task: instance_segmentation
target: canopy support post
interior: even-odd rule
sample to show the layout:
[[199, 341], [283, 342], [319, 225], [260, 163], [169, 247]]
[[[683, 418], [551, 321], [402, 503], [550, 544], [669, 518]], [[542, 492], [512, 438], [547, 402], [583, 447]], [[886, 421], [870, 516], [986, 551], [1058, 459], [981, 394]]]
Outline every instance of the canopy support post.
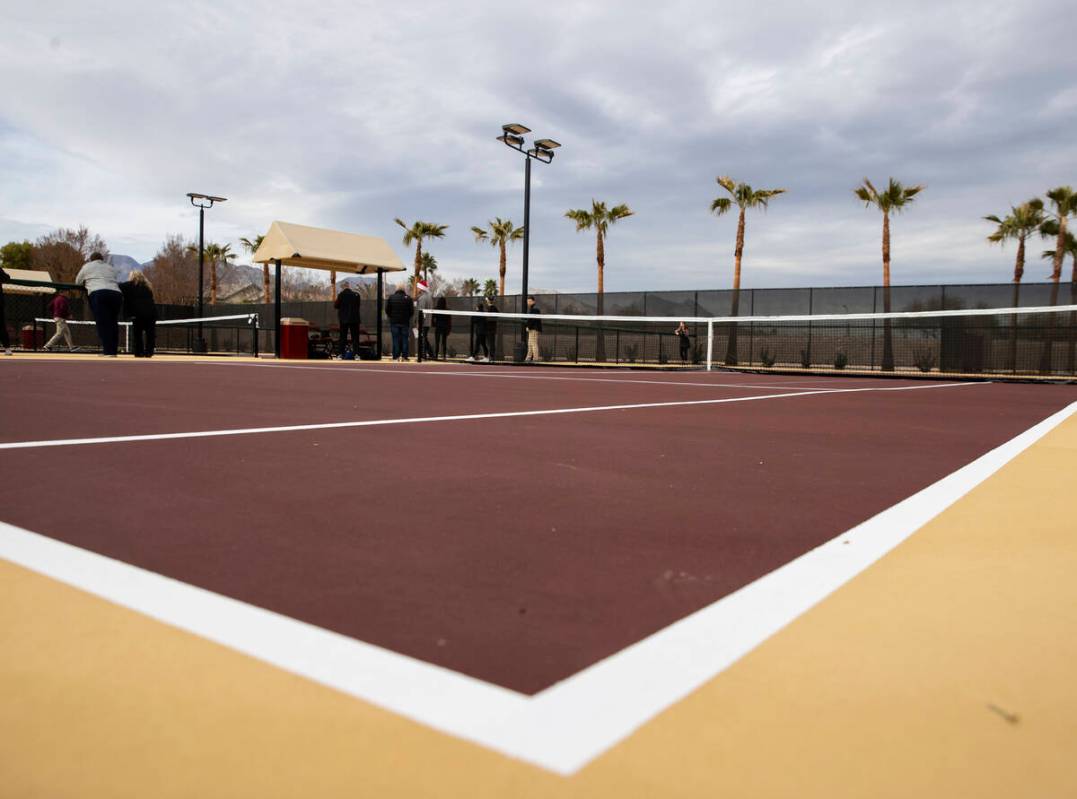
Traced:
[[377, 280], [376, 315], [377, 319], [376, 324], [376, 360], [381, 360], [383, 350], [382, 345], [383, 317], [383, 299], [384, 293], [383, 270], [379, 268], [377, 271]]
[[275, 355], [278, 360], [281, 356], [281, 306], [282, 290], [281, 259], [274, 260], [275, 270], [274, 316], [275, 344]]

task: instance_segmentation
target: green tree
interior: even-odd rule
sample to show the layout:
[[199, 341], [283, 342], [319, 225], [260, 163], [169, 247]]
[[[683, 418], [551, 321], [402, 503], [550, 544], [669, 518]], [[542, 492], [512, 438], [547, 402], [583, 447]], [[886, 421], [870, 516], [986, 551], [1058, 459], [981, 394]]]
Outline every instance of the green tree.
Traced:
[[[749, 184], [736, 182], [733, 178], [726, 176], [718, 176], [715, 181], [731, 196], [717, 198], [711, 202], [710, 211], [720, 217], [735, 207], [739, 209], [734, 256], [734, 272], [731, 316], [739, 316], [739, 300], [746, 221], [746, 214], [749, 209], [761, 208], [765, 211], [769, 206], [769, 201], [775, 197], [785, 193], [787, 189], [753, 189]], [[729, 365], [736, 365], [738, 361], [737, 352], [737, 327], [735, 323], [730, 326], [725, 363]]]
[[[239, 241], [252, 257], [264, 240], [265, 235], [258, 235], [252, 238], [243, 237]], [[263, 301], [267, 303], [271, 302], [269, 267], [268, 262], [262, 264], [263, 280]]]
[[507, 244], [523, 239], [524, 233], [524, 228], [514, 226], [511, 220], [503, 220], [499, 216], [488, 223], [487, 228], [472, 225], [471, 230], [477, 243], [488, 243], [492, 246], [499, 248], [499, 277], [498, 292], [499, 296], [504, 296], [507, 261]]
[[71, 283], [82, 266], [95, 251], [108, 259], [109, 251], [104, 240], [98, 235], [92, 233], [85, 225], [74, 229], [60, 228], [41, 237], [35, 242], [33, 250], [33, 268], [48, 271], [52, 280], [56, 282]]
[[483, 285], [483, 296], [489, 298], [496, 296], [498, 291], [498, 286], [496, 281], [492, 278], [486, 280]]
[[479, 281], [473, 278], [468, 278], [461, 281], [460, 288], [463, 295], [469, 297], [474, 296], [479, 292], [480, 286]]
[[423, 280], [429, 283], [434, 273], [438, 268], [438, 263], [435, 257], [430, 252], [424, 252], [421, 261], [421, 269]]
[[[890, 289], [891, 269], [890, 216], [901, 212], [913, 203], [917, 195], [924, 190], [925, 186], [919, 184], [907, 187], [891, 177], [886, 188], [880, 191], [865, 177], [861, 186], [854, 189], [855, 196], [864, 203], [866, 207], [875, 207], [883, 213], [882, 244], [884, 313], [891, 313], [891, 294]], [[894, 371], [892, 331], [892, 319], [884, 319], [884, 339], [882, 361], [882, 371]]]
[[[235, 259], [236, 255], [232, 250], [231, 244], [219, 244], [211, 242], [204, 245], [204, 256], [210, 267], [210, 291], [209, 304], [216, 304], [218, 289], [218, 268], [222, 265], [228, 266], [230, 261]], [[199, 247], [193, 243], [187, 246], [190, 253], [197, 256]]]
[[[399, 218], [395, 218], [395, 222], [405, 231], [402, 241], [405, 246], [410, 246], [413, 242], [415, 246], [414, 270], [413, 277], [417, 280], [421, 272], [422, 260], [422, 245], [424, 240], [444, 237], [448, 226], [444, 225], [421, 221], [417, 221], [409, 225]], [[416, 286], [413, 290], [413, 296], [417, 297], [418, 290]]]
[[18, 242], [12, 241], [0, 247], [0, 265], [7, 269], [14, 269], [27, 270], [32, 269], [33, 261], [33, 245], [28, 241]]
[[[1072, 269], [1070, 288], [1070, 305], [1077, 305], [1077, 239], [1072, 232], [1066, 231], [1064, 241], [1064, 250], [1063, 257], [1069, 255], [1073, 264]], [[1071, 312], [1069, 320], [1069, 343], [1066, 373], [1072, 375], [1077, 373], [1077, 313]], [[1048, 237], [1057, 235], [1054, 222], [1050, 220], [1043, 224], [1042, 228]], [[1057, 244], [1055, 249], [1045, 250], [1042, 254], [1043, 259], [1050, 259], [1053, 263], [1057, 257]]]
[[[1040, 230], [1045, 237], [1054, 237], [1056, 241], [1052, 259], [1053, 267], [1051, 277], [1052, 284], [1050, 306], [1057, 305], [1063, 264], [1066, 250], [1066, 238], [1069, 217], [1077, 216], [1077, 193], [1069, 185], [1056, 187], [1045, 194], [1051, 205], [1046, 214], [1047, 218]], [[1054, 345], [1056, 323], [1055, 315], [1051, 313], [1049, 323], [1039, 371], [1046, 374], [1050, 372]]]
[[[995, 231], [987, 237], [988, 242], [1003, 245], [1009, 240], [1016, 240], [1018, 244], [1014, 269], [1012, 307], [1018, 307], [1020, 300], [1020, 288], [1024, 270], [1027, 239], [1038, 232], [1044, 221], [1044, 202], [1038, 198], [1033, 198], [1025, 203], [1011, 208], [1011, 212], [1003, 219], [994, 214], [983, 218], [996, 225]], [[1011, 369], [1017, 369], [1017, 345], [1018, 337], [1017, 318], [1015, 314], [1011, 320], [1011, 348], [1010, 357]]]

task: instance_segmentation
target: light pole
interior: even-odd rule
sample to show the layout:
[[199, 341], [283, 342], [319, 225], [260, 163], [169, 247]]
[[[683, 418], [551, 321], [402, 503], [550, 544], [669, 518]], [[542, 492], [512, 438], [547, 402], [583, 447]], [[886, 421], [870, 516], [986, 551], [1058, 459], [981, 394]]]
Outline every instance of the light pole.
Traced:
[[197, 340], [195, 344], [196, 351], [202, 353], [206, 352], [206, 348], [201, 321], [204, 315], [204, 290], [203, 286], [204, 280], [204, 209], [211, 208], [215, 203], [227, 201], [226, 198], [196, 193], [188, 193], [187, 195], [192, 205], [199, 208], [199, 261], [198, 284], [198, 314], [199, 322], [197, 330]]
[[[528, 290], [530, 215], [531, 159], [548, 164], [552, 162], [555, 150], [562, 145], [551, 139], [539, 139], [534, 141], [532, 148], [527, 149], [523, 135], [531, 132], [529, 128], [519, 123], [502, 125], [502, 135], [496, 138], [507, 146], [525, 154], [524, 223], [521, 301], [522, 305], [521, 311], [525, 313]], [[526, 323], [522, 327], [526, 341]]]

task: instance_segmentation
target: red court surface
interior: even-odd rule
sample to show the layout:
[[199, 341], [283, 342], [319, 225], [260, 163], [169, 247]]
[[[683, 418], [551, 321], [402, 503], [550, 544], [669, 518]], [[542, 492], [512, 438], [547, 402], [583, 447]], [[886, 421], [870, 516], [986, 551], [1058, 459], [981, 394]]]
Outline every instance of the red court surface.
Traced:
[[[76, 546], [525, 694], [541, 691], [732, 592], [935, 482], [1077, 400], [1075, 386], [800, 378], [717, 373], [661, 374], [478, 367], [23, 361], [0, 368], [4, 413], [0, 419], [2, 520]], [[264, 428], [355, 423], [370, 425], [288, 430]], [[144, 440], [70, 441], [124, 436], [162, 436]]]

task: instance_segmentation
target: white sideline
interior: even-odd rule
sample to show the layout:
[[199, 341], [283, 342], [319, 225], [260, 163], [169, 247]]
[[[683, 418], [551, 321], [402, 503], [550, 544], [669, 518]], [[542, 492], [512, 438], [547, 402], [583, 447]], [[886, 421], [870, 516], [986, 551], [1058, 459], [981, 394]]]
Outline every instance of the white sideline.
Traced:
[[709, 405], [841, 393], [858, 393], [874, 391], [894, 391], [984, 385], [988, 383], [949, 383], [921, 386], [878, 388], [820, 389], [788, 393], [699, 400], [673, 401], [536, 410], [356, 421], [183, 432], [10, 442], [0, 443], [0, 450], [89, 445], [230, 436], [393, 425], [539, 416], [624, 410]]
[[656, 715], [699, 687], [894, 548], [917, 530], [1075, 412], [1076, 402], [932, 485], [743, 588], [544, 691], [530, 697], [389, 651], [75, 547], [0, 521], [0, 557], [124, 606], [438, 729], [563, 775], [572, 774]]

